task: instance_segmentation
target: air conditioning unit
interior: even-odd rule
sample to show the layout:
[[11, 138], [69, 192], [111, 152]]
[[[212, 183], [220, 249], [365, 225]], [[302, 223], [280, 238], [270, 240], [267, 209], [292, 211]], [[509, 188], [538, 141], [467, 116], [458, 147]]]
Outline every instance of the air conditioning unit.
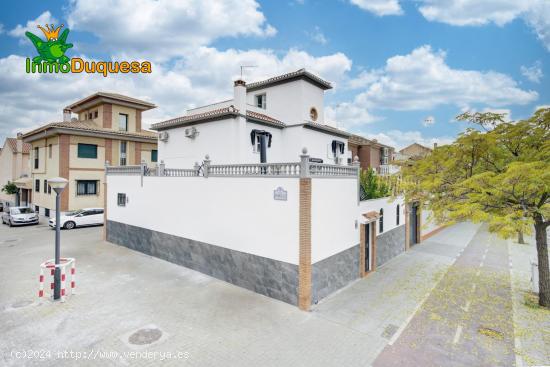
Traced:
[[197, 131], [196, 127], [185, 128], [185, 136], [192, 139], [195, 139], [199, 134], [198, 129]]
[[159, 133], [159, 140], [164, 142], [168, 141], [169, 136], [168, 132], [164, 131], [163, 131]]

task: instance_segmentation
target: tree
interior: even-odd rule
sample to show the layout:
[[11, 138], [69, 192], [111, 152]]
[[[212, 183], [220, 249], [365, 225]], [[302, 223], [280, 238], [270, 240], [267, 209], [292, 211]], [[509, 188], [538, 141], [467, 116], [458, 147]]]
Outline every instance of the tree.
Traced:
[[538, 110], [530, 119], [514, 122], [505, 122], [503, 115], [491, 113], [465, 113], [457, 117], [458, 120], [468, 121], [478, 125], [481, 129], [470, 128], [460, 135], [454, 143], [436, 148], [429, 156], [413, 162], [402, 169], [405, 195], [407, 199], [421, 201], [431, 209], [436, 220], [441, 223], [451, 223], [468, 220], [488, 223], [489, 230], [505, 238], [511, 238], [520, 233], [530, 234], [535, 230], [539, 275], [539, 305], [550, 308], [550, 273], [548, 257], [547, 228], [550, 224], [550, 108]]
[[366, 170], [361, 170], [360, 175], [360, 184], [362, 192], [361, 194], [362, 200], [366, 200], [371, 199], [380, 198], [388, 196], [390, 192], [389, 186], [379, 177], [371, 167]]
[[9, 182], [3, 186], [1, 190], [2, 191], [9, 195], [11, 195], [16, 194], [18, 190], [17, 186], [13, 183], [11, 182]]

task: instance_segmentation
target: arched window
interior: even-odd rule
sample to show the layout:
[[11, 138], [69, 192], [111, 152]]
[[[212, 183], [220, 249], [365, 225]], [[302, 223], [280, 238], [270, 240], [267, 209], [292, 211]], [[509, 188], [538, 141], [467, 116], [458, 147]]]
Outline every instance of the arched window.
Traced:
[[397, 204], [396, 209], [396, 225], [399, 226], [400, 222], [400, 206], [401, 205]]
[[380, 216], [379, 221], [379, 233], [382, 233], [384, 229], [383, 216], [383, 209], [381, 208], [379, 212]]

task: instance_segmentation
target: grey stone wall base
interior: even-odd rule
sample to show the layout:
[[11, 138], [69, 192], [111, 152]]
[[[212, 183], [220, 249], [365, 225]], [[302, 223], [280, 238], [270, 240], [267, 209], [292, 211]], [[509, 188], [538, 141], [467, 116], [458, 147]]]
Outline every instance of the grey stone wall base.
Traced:
[[197, 241], [122, 223], [113, 221], [107, 221], [107, 241], [124, 246], [161, 259], [198, 271], [216, 278], [276, 299], [292, 304], [297, 306], [298, 272], [298, 266], [296, 265]]
[[315, 304], [325, 297], [343, 287], [359, 277], [360, 255], [360, 245], [357, 245], [320, 261], [312, 265], [312, 303]]
[[380, 266], [388, 261], [394, 257], [405, 251], [405, 246], [406, 236], [405, 225], [401, 225], [389, 231], [381, 233], [377, 236], [376, 245], [376, 265]]

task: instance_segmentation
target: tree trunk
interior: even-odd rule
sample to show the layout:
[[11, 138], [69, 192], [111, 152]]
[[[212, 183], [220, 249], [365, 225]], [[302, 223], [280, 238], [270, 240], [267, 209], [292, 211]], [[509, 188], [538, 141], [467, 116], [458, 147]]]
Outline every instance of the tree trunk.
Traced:
[[523, 233], [523, 231], [519, 231], [518, 234], [518, 243], [521, 244], [525, 244]]
[[550, 274], [547, 239], [546, 227], [541, 218], [536, 218], [535, 221], [536, 243], [538, 260], [539, 284], [539, 305], [546, 307], [550, 307]]

